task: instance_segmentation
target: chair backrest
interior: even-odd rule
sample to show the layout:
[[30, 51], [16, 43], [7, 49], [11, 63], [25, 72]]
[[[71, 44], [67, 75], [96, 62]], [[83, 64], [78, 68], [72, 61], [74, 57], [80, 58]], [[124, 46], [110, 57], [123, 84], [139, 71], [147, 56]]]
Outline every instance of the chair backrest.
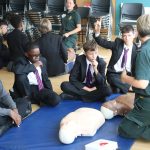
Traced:
[[91, 0], [91, 8], [93, 12], [104, 12], [109, 13], [110, 7], [110, 0]]
[[64, 10], [64, 0], [47, 0], [48, 12], [52, 13], [53, 14], [61, 14]]
[[81, 19], [85, 19], [88, 18], [90, 9], [89, 7], [78, 7], [77, 10], [81, 17]]
[[24, 12], [25, 4], [25, 0], [9, 0], [9, 8], [13, 11], [15, 11]]
[[32, 10], [39, 11], [45, 11], [46, 9], [46, 0], [29, 0], [30, 7]]
[[137, 20], [139, 16], [140, 17], [143, 13], [144, 15], [144, 8], [142, 3], [124, 3], [122, 6], [121, 11], [121, 15], [122, 19]]

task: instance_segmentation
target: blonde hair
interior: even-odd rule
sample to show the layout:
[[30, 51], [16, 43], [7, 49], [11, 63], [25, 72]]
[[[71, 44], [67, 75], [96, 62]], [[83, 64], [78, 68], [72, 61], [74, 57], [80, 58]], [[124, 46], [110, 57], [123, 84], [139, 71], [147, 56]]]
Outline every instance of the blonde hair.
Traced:
[[41, 33], [46, 33], [52, 30], [52, 26], [50, 20], [46, 18], [43, 18], [40, 23], [40, 25], [39, 29]]
[[138, 32], [140, 37], [150, 36], [150, 14], [147, 14], [140, 16], [137, 21], [137, 30]]

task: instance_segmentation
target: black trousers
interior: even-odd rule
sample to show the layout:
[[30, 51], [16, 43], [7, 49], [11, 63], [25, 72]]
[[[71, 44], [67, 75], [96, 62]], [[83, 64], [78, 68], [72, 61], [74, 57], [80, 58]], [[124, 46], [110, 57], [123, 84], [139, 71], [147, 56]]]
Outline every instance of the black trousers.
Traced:
[[121, 93], [125, 93], [123, 94], [127, 93], [130, 87], [130, 85], [126, 83], [123, 83], [121, 80], [121, 73], [113, 73], [107, 72], [107, 80], [111, 87], [114, 88], [119, 88]]
[[[21, 115], [22, 119], [29, 115], [32, 111], [31, 104], [30, 100], [29, 102], [28, 99], [24, 98], [19, 98], [13, 101], [17, 102], [16, 103], [17, 108], [20, 115]], [[0, 116], [0, 136], [11, 127], [14, 125], [12, 122], [13, 121], [11, 117], [9, 116]], [[4, 106], [6, 105], [0, 103], [0, 107], [3, 108], [8, 108], [8, 106]]]
[[98, 89], [91, 92], [85, 91], [86, 90], [76, 88], [74, 85], [69, 82], [63, 82], [61, 85], [61, 87], [62, 91], [66, 93], [71, 95], [78, 96], [81, 100], [89, 102], [100, 101], [106, 100], [105, 99], [105, 97], [110, 95], [112, 92], [111, 90], [107, 85], [97, 88]]
[[47, 105], [49, 105], [53, 106], [57, 105], [60, 101], [61, 100], [57, 93], [56, 94], [53, 90], [45, 88], [40, 91], [39, 90], [37, 85], [31, 85], [30, 86], [29, 81], [26, 75], [18, 75], [17, 77], [16, 75], [15, 82], [14, 91], [17, 96], [20, 97], [27, 97], [25, 96], [29, 97], [30, 101], [34, 104], [40, 104], [41, 102]]

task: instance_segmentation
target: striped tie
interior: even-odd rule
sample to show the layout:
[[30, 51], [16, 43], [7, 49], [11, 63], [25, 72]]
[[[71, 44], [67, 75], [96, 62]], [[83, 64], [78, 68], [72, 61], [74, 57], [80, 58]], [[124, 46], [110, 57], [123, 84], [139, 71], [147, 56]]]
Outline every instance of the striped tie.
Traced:
[[92, 79], [91, 66], [91, 64], [89, 64], [86, 76], [86, 85], [87, 87], [91, 87]]
[[124, 54], [122, 60], [121, 66], [122, 68], [126, 66], [127, 58], [127, 54], [129, 50], [129, 49], [124, 48]]
[[40, 77], [37, 69], [36, 70], [35, 72], [34, 72], [37, 80], [38, 86], [39, 91], [43, 89], [44, 88], [43, 83]]

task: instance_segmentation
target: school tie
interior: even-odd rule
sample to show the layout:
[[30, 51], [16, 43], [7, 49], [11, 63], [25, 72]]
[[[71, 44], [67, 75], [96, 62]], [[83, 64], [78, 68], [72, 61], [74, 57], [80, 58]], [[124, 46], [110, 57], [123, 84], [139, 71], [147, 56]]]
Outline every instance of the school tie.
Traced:
[[91, 66], [91, 64], [89, 64], [86, 76], [86, 85], [87, 87], [91, 87], [92, 79]]
[[43, 89], [44, 88], [43, 83], [40, 77], [37, 69], [36, 70], [35, 72], [34, 72], [37, 80], [38, 86], [39, 91]]
[[127, 54], [129, 50], [129, 49], [124, 48], [124, 54], [122, 60], [121, 66], [122, 68], [125, 67], [127, 60]]

